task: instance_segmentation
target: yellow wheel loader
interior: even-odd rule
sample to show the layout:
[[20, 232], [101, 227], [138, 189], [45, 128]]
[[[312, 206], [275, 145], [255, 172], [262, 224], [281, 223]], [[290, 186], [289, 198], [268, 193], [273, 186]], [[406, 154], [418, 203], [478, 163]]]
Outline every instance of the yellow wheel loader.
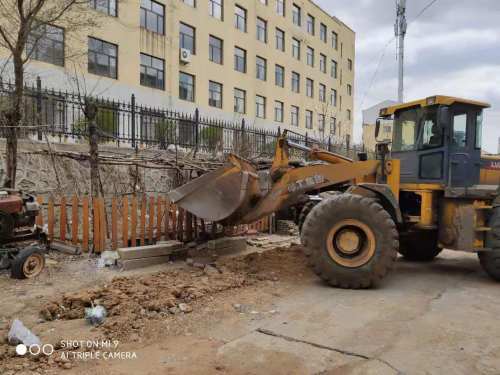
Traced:
[[[381, 109], [380, 118], [393, 120], [393, 140], [377, 144], [377, 160], [353, 160], [316, 148], [308, 148], [287, 140], [286, 132], [278, 139], [275, 155], [271, 169], [259, 172], [253, 164], [235, 155], [230, 155], [225, 166], [201, 177], [171, 192], [169, 198], [183, 208], [204, 219], [230, 224], [251, 223], [272, 213], [303, 202], [308, 193], [322, 191], [335, 191], [305, 205], [301, 217], [301, 239], [315, 273], [330, 285], [345, 288], [368, 288], [380, 282], [394, 266], [398, 252], [408, 259], [418, 261], [431, 261], [443, 248], [477, 253], [484, 270], [496, 280], [500, 280], [500, 219], [499, 174], [494, 159], [481, 159], [482, 112], [490, 105], [481, 102], [445, 96], [434, 96], [425, 99]], [[309, 159], [316, 161], [303, 166], [296, 166], [289, 162], [289, 148], [297, 148], [308, 153]], [[377, 120], [376, 134], [381, 125]], [[487, 167], [482, 171], [481, 162]]]

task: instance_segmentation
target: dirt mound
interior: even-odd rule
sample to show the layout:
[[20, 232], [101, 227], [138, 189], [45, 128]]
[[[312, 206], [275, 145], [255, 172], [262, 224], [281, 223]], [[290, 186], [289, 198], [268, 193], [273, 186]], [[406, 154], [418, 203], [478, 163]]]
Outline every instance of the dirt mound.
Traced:
[[75, 293], [69, 293], [46, 304], [41, 311], [41, 315], [47, 320], [64, 319], [84, 319], [85, 308], [100, 304], [106, 308], [108, 317], [102, 327], [104, 335], [114, 338], [127, 338], [133, 333], [140, 333], [144, 327], [145, 320], [160, 318], [181, 313], [189, 313], [192, 309], [191, 303], [205, 297], [228, 290], [248, 286], [264, 280], [276, 280], [286, 277], [296, 277], [298, 268], [304, 269], [304, 259], [299, 247], [285, 249], [276, 249], [267, 252], [251, 254], [240, 258], [226, 259], [206, 266], [202, 269], [188, 266], [181, 269], [144, 276], [116, 277], [109, 284]]

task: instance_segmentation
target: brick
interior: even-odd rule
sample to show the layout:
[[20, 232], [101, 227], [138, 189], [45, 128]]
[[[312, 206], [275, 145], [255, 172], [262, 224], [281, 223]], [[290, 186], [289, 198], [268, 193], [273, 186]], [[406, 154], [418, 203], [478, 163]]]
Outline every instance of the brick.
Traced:
[[122, 260], [137, 259], [162, 256], [169, 255], [183, 248], [183, 244], [178, 241], [165, 241], [154, 245], [135, 247], [125, 248], [121, 248], [117, 250]]
[[122, 270], [126, 271], [155, 265], [160, 264], [167, 263], [170, 257], [168, 255], [164, 256], [160, 256], [144, 258], [136, 259], [121, 260], [120, 263]]

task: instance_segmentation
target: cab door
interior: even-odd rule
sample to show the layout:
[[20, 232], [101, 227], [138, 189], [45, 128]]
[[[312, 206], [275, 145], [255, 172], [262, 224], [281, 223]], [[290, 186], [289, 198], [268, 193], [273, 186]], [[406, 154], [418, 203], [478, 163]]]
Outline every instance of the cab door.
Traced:
[[450, 187], [469, 187], [479, 183], [480, 165], [480, 144], [477, 148], [476, 132], [478, 118], [478, 110], [459, 106], [452, 110], [451, 114], [449, 156], [449, 168], [448, 179]]

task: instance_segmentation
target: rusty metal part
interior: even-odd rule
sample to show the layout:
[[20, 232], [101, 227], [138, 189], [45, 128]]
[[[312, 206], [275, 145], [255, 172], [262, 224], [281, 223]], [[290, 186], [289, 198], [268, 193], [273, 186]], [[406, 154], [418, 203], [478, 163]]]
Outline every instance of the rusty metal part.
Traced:
[[9, 214], [13, 214], [21, 212], [23, 208], [23, 200], [20, 194], [8, 193], [4, 195], [0, 193], [0, 211]]
[[34, 253], [27, 257], [23, 265], [23, 273], [26, 278], [31, 278], [35, 277], [41, 273], [44, 267], [45, 263], [45, 259], [42, 254], [38, 253]]
[[326, 242], [328, 253], [336, 263], [348, 268], [355, 268], [360, 267], [369, 262], [375, 253], [376, 245], [376, 241], [375, 236], [371, 228], [359, 220], [353, 219], [346, 219], [335, 224], [330, 230], [327, 236]]

